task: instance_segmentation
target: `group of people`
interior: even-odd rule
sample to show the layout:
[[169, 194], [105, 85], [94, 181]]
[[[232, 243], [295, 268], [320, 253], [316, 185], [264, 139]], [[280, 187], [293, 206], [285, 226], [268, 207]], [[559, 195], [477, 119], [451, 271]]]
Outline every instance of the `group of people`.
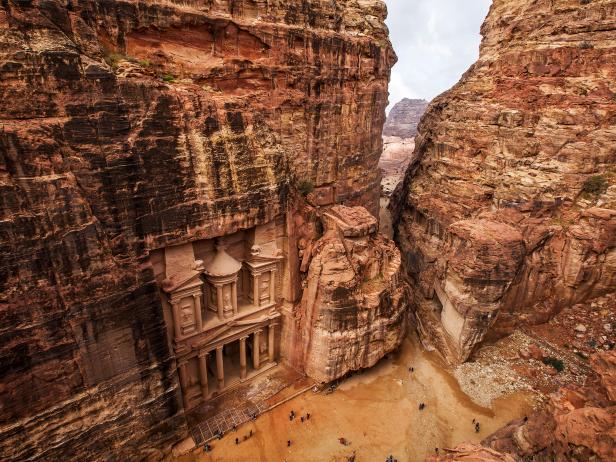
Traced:
[[[304, 416], [300, 416], [301, 423], [304, 423], [305, 420], [310, 420], [310, 415], [312, 414], [308, 413]], [[289, 416], [289, 420], [292, 421], [295, 419], [296, 415], [295, 411], [293, 410], [291, 410]]]
[[[253, 430], [251, 429], [248, 434], [244, 435], [243, 437], [243, 441], [246, 441], [253, 436]], [[240, 441], [238, 437], [236, 437], [235, 440], [235, 444], [238, 445], [239, 445]], [[234, 431], [236, 431], [236, 426], [234, 426]]]
[[480, 432], [480, 423], [474, 419], [472, 421], [475, 427], [475, 432], [478, 433]]
[[390, 454], [386, 460], [385, 462], [398, 462], [397, 459], [394, 458], [393, 455]]

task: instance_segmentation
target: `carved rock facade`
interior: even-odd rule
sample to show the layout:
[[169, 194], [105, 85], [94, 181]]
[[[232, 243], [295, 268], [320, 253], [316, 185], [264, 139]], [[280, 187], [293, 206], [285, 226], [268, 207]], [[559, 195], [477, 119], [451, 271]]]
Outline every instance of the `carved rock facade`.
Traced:
[[396, 61], [384, 27], [385, 7], [381, 1], [335, 2], [292, 0], [283, 2], [210, 0], [8, 1], [0, 6], [0, 174], [2, 178], [0, 300], [0, 453], [8, 460], [96, 460], [105, 456], [123, 460], [161, 459], [188, 432], [183, 412], [217, 391], [295, 353], [282, 329], [302, 298], [300, 268], [304, 243], [296, 212], [305, 201], [295, 192], [302, 179], [320, 207], [363, 204], [373, 215], [378, 211], [379, 181], [378, 164], [390, 66]]
[[614, 291], [616, 284], [616, 150], [615, 23], [616, 4], [612, 1], [565, 1], [495, 0], [484, 24], [480, 57], [456, 86], [432, 101], [420, 124], [414, 156], [404, 181], [393, 196], [392, 205], [396, 236], [413, 294], [413, 308], [423, 343], [440, 351], [450, 362], [464, 362], [481, 339], [498, 337], [523, 324], [545, 322], [558, 310]]

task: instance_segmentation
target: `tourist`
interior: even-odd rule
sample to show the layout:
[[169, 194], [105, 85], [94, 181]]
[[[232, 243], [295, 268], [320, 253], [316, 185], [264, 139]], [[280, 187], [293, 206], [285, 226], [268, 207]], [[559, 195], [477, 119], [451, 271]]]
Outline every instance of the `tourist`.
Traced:
[[435, 449], [435, 453], [438, 454], [439, 453], [439, 449], [437, 446]]
[[304, 416], [301, 416], [300, 419], [301, 419], [301, 423], [304, 423]]
[[306, 418], [308, 421], [310, 418], [310, 413], [307, 413]]
[[481, 432], [480, 431], [480, 426], [479, 422], [476, 422], [475, 427], [476, 434], [477, 433]]
[[249, 437], [252, 437], [253, 435], [253, 430], [251, 429], [249, 433]]
[[236, 437], [235, 440], [235, 444], [238, 445], [239, 445], [239, 438]]
[[290, 447], [291, 445], [291, 440], [287, 440], [287, 447]]

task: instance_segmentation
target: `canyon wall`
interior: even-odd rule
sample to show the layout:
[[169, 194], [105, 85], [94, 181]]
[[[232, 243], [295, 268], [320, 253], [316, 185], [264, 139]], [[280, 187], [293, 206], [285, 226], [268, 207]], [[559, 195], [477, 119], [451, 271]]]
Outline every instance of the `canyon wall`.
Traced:
[[613, 0], [573, 1], [495, 0], [483, 26], [480, 58], [453, 88], [432, 101], [419, 127], [414, 156], [404, 180], [391, 199], [397, 239], [411, 286], [416, 325], [425, 346], [439, 350], [453, 364], [466, 360], [480, 341], [509, 333], [518, 325], [544, 322], [561, 309], [605, 294], [616, 289], [616, 4]]
[[[378, 213], [381, 137], [390, 68], [395, 61], [384, 24], [385, 5], [379, 0], [322, 1], [198, 0], [181, 1], [7, 0], [0, 9], [0, 167], [2, 195], [0, 226], [0, 452], [6, 460], [159, 460], [174, 441], [187, 434], [173, 349], [168, 339], [158, 283], [150, 256], [169, 246], [208, 240], [274, 222], [287, 233], [276, 238], [284, 244], [284, 302], [292, 306], [302, 298], [300, 278], [300, 242], [293, 212], [304, 200], [298, 189], [305, 191], [317, 207], [361, 204], [374, 215]], [[294, 348], [283, 340], [282, 350]]]
[[429, 103], [425, 100], [421, 99], [415, 99], [403, 98], [392, 107], [387, 117], [383, 130], [383, 135], [402, 138], [414, 138], [417, 134], [417, 127]]

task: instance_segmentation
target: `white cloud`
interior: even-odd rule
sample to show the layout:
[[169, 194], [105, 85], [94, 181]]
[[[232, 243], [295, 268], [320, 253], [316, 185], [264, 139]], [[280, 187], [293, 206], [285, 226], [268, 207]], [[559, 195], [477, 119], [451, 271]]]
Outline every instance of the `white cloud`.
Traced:
[[389, 16], [387, 21], [390, 31], [391, 39], [399, 59], [392, 72], [390, 87], [390, 106], [404, 97], [431, 99], [454, 85], [478, 56], [480, 37], [479, 31], [492, 0], [385, 0], [388, 6]]

